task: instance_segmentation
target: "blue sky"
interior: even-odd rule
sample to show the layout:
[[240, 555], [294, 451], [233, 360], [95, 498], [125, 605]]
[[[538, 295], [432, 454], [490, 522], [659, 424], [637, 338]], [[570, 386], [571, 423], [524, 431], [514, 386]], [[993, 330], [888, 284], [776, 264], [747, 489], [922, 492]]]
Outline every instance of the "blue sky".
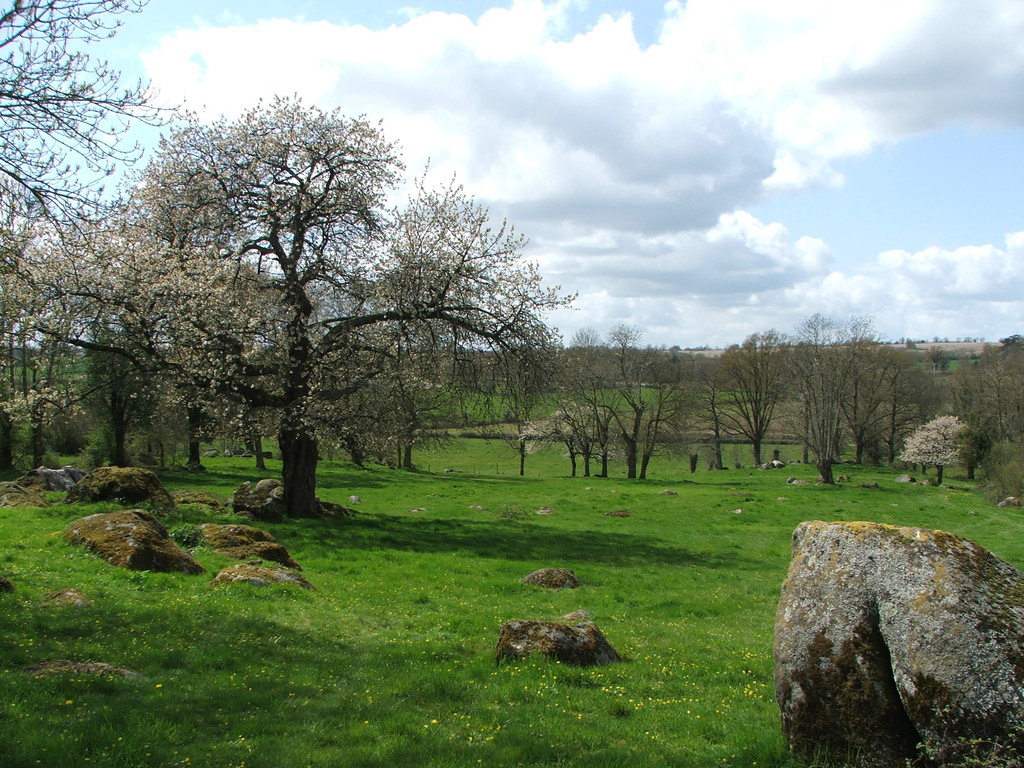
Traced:
[[497, 217], [506, 217], [532, 240], [528, 252], [549, 281], [579, 295], [576, 308], [551, 318], [567, 337], [583, 326], [605, 333], [618, 323], [636, 324], [649, 344], [724, 346], [771, 327], [786, 333], [811, 314], [872, 316], [883, 338], [999, 338], [1024, 331], [1024, 7], [1018, 0], [862, 0], [857, 4], [794, 0], [642, 0], [454, 0], [414, 3], [307, 0], [153, 0], [99, 51], [127, 74], [148, 78], [168, 103], [182, 104], [209, 119], [234, 116], [275, 92], [382, 120], [386, 135], [402, 144], [411, 178], [428, 162], [440, 179], [455, 174]]

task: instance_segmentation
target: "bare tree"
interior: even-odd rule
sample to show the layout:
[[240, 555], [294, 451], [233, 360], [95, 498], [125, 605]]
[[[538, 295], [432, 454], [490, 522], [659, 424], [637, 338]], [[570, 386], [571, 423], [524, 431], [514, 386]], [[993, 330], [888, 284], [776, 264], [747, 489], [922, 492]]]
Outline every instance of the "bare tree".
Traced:
[[820, 475], [820, 483], [834, 484], [833, 465], [841, 456], [844, 433], [843, 404], [848, 397], [856, 373], [862, 345], [874, 342], [870, 320], [854, 318], [848, 323], [843, 323], [816, 313], [798, 326], [791, 357], [790, 376], [798, 385], [804, 426], [803, 440], [813, 456]]
[[133, 118], [154, 119], [158, 113], [147, 105], [149, 93], [141, 82], [124, 88], [120, 81], [120, 74], [103, 61], [93, 59], [84, 50], [86, 46], [116, 34], [124, 15], [140, 11], [147, 0], [16, 0], [0, 16], [0, 120], [4, 128], [0, 135], [0, 173], [51, 213], [72, 216], [95, 189], [121, 165], [138, 157], [138, 146], [125, 144], [123, 138]]
[[762, 465], [762, 444], [772, 423], [776, 407], [783, 393], [786, 375], [785, 357], [787, 350], [786, 339], [775, 330], [749, 335], [741, 345], [735, 345], [726, 350], [720, 359], [721, 373], [731, 397], [726, 399], [720, 414], [733, 430], [750, 441], [755, 465]]

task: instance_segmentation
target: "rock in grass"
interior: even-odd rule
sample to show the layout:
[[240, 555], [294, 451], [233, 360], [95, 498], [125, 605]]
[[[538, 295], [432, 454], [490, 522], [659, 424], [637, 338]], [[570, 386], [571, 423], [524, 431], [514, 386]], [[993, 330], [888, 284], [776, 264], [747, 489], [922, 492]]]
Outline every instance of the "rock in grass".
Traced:
[[87, 607], [91, 607], [92, 603], [86, 595], [78, 589], [72, 588], [67, 588], [47, 593], [43, 598], [44, 602], [49, 605], [57, 607], [73, 607], [78, 608]]
[[572, 625], [556, 622], [515, 620], [501, 626], [495, 653], [496, 662], [520, 660], [534, 653], [538, 653], [565, 664], [577, 666], [603, 665], [621, 661], [621, 657], [606, 639], [595, 624], [589, 621]]
[[0, 576], [0, 593], [13, 592], [15, 588], [12, 582], [8, 579], [6, 577]]
[[64, 537], [71, 544], [84, 547], [114, 565], [136, 570], [146, 570], [162, 572], [181, 572], [189, 574], [201, 574], [206, 570], [171, 539], [163, 525], [150, 514], [139, 508], [88, 516], [72, 523], [65, 528]]
[[264, 565], [258, 561], [231, 566], [222, 570], [214, 577], [213, 582], [222, 584], [246, 583], [253, 586], [262, 587], [270, 586], [274, 584], [293, 584], [309, 590], [315, 589], [313, 585], [305, 578], [291, 569], [276, 565], [272, 566]]
[[521, 579], [521, 583], [534, 585], [552, 589], [577, 588], [581, 586], [581, 582], [577, 578], [571, 569], [548, 567], [534, 571]]
[[174, 501], [162, 484], [156, 474], [150, 470], [137, 467], [98, 467], [87, 474], [69, 491], [65, 500], [69, 503], [91, 503], [109, 500], [114, 500], [133, 504], [148, 501], [157, 508], [174, 508]]
[[120, 666], [102, 662], [87, 662], [64, 660], [51, 660], [23, 668], [25, 673], [36, 677], [62, 675], [90, 675], [113, 676], [136, 678], [143, 678], [142, 674]]
[[51, 505], [38, 491], [26, 488], [15, 482], [0, 482], [0, 507], [14, 508], [21, 507], [47, 507]]
[[923, 742], [930, 755], [940, 755], [939, 764], [968, 764], [962, 759], [981, 743], [1014, 753], [1024, 748], [1020, 742], [1024, 725], [1024, 575], [967, 539], [944, 532], [867, 523], [802, 523], [794, 533], [792, 563], [781, 594], [775, 625], [775, 689], [785, 734], [793, 752], [807, 761], [828, 758], [833, 763], [875, 768], [899, 765], [917, 756], [916, 745]]
[[219, 513], [228, 512], [229, 508], [227, 502], [209, 493], [201, 491], [176, 491], [173, 498], [176, 504], [183, 505], [191, 505], [205, 507], [215, 512]]
[[300, 566], [290, 555], [285, 547], [276, 541], [270, 533], [254, 527], [240, 524], [220, 525], [207, 523], [200, 526], [200, 532], [213, 549], [222, 554], [239, 559], [258, 558], [275, 562], [290, 568], [301, 570]]
[[70, 490], [87, 473], [70, 465], [58, 470], [41, 466], [28, 472], [18, 479], [18, 484], [25, 488], [42, 491], [58, 491], [65, 492]]
[[245, 482], [234, 491], [231, 502], [234, 513], [252, 520], [275, 522], [283, 520], [287, 512], [284, 500], [284, 489], [280, 482], [270, 477], [257, 482], [254, 487], [250, 482]]

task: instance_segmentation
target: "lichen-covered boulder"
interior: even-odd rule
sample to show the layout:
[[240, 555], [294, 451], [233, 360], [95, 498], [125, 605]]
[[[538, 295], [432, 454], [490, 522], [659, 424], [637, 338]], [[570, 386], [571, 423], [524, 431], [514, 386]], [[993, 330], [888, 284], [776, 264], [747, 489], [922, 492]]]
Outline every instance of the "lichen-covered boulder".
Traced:
[[572, 625], [558, 622], [515, 620], [501, 625], [495, 653], [496, 661], [520, 660], [533, 653], [538, 653], [565, 664], [576, 666], [606, 665], [623, 659], [605, 638], [595, 623], [587, 621]]
[[88, 516], [72, 523], [65, 528], [64, 537], [71, 544], [85, 547], [111, 564], [135, 570], [147, 570], [163, 572], [204, 573], [205, 569], [171, 539], [163, 525], [150, 514], [139, 508]]
[[28, 472], [18, 479], [17, 483], [23, 487], [44, 491], [60, 491], [65, 492], [71, 489], [86, 473], [82, 470], [69, 465], [59, 469], [52, 469], [41, 466]]
[[833, 763], [875, 768], [899, 765], [917, 756], [916, 745], [923, 743], [930, 754], [952, 755], [981, 741], [1018, 751], [1024, 722], [1024, 575], [972, 542], [946, 532], [866, 523], [802, 523], [794, 532], [792, 561], [781, 595], [775, 626], [775, 688], [784, 731], [793, 753], [806, 760], [827, 758]]
[[258, 481], [254, 487], [250, 482], [245, 482], [234, 492], [231, 500], [234, 513], [240, 516], [259, 521], [277, 522], [283, 520], [287, 511], [284, 501], [284, 488], [278, 480], [269, 478]]
[[200, 531], [211, 547], [222, 554], [239, 559], [258, 558], [278, 563], [294, 569], [301, 570], [300, 566], [290, 555], [285, 547], [276, 541], [270, 533], [254, 527], [240, 524], [220, 525], [207, 523], [200, 526]]
[[571, 569], [550, 567], [537, 570], [520, 579], [521, 583], [534, 585], [552, 589], [575, 588], [581, 587], [581, 583]]
[[37, 490], [26, 488], [15, 482], [0, 482], [0, 507], [14, 508], [21, 507], [47, 507], [51, 505]]
[[109, 500], [115, 500], [134, 504], [148, 500], [155, 508], [174, 508], [174, 501], [155, 473], [147, 469], [136, 467], [99, 467], [89, 472], [70, 489], [64, 501], [71, 503], [91, 503]]
[[265, 565], [259, 561], [254, 561], [227, 567], [219, 572], [213, 579], [213, 583], [224, 584], [245, 583], [259, 587], [264, 587], [276, 584], [291, 584], [310, 590], [316, 589], [306, 578], [291, 569], [277, 565]]

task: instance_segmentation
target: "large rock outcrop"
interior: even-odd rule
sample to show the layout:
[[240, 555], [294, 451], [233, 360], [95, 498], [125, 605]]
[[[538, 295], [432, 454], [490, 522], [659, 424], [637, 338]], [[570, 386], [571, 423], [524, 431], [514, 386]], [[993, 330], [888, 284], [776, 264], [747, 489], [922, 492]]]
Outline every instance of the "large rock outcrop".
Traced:
[[71, 544], [85, 547], [111, 564], [135, 570], [197, 574], [205, 572], [204, 568], [172, 540], [163, 525], [150, 514], [139, 508], [88, 516], [71, 523], [64, 531], [64, 538]]
[[501, 625], [495, 653], [496, 662], [522, 659], [534, 653], [538, 653], [565, 664], [577, 666], [591, 666], [608, 664], [622, 660], [615, 648], [607, 641], [594, 622], [586, 621], [571, 625], [559, 622], [515, 620]]
[[147, 469], [136, 467], [98, 467], [86, 474], [68, 492], [65, 501], [69, 503], [91, 503], [109, 500], [115, 500], [132, 504], [148, 501], [156, 508], [174, 508], [174, 501], [155, 473]]
[[1024, 722], [1024, 575], [969, 540], [945, 532], [867, 523], [802, 523], [794, 533], [792, 562], [783, 588], [775, 624], [775, 688], [785, 734], [794, 753], [807, 761], [826, 757], [834, 763], [876, 768], [900, 765], [917, 756], [916, 745], [923, 742], [929, 755], [946, 755], [939, 765], [983, 741], [999, 749], [1018, 750]]

